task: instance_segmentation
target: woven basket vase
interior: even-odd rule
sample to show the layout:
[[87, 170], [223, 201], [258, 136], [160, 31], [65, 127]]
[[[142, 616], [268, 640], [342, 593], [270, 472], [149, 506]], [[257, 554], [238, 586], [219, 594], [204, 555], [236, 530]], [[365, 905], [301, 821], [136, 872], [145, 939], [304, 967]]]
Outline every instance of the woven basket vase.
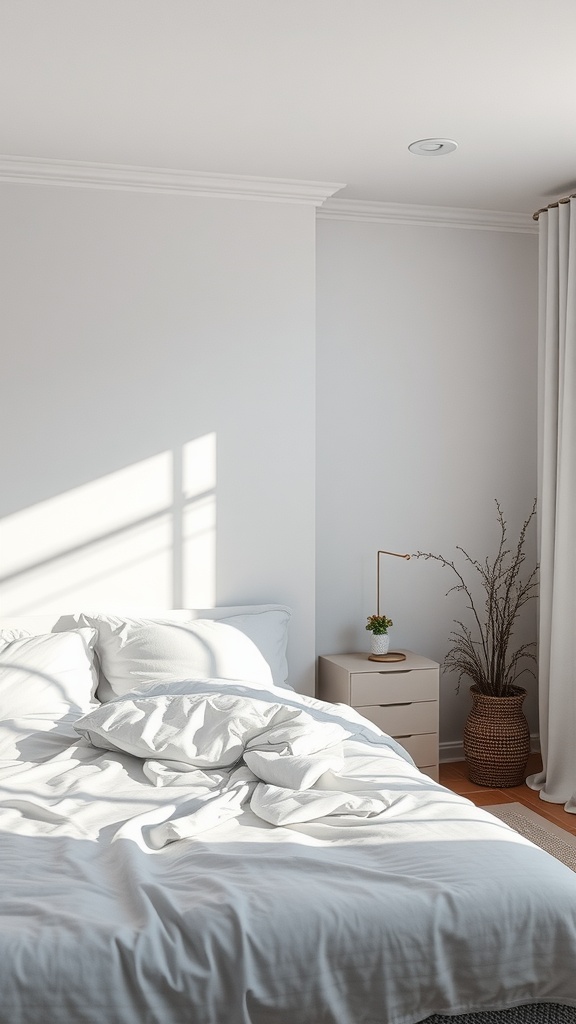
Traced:
[[464, 727], [464, 751], [470, 780], [480, 785], [496, 788], [517, 786], [523, 784], [530, 748], [530, 731], [522, 706], [527, 691], [520, 687], [512, 687], [513, 695], [506, 697], [496, 697], [485, 695], [475, 685], [470, 688], [473, 704]]

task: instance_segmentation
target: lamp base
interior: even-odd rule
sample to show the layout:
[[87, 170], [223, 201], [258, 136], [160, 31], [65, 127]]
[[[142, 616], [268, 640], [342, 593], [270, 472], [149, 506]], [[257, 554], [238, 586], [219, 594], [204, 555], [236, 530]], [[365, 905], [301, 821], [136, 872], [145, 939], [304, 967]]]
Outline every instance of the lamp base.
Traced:
[[399, 652], [390, 652], [383, 655], [368, 654], [368, 660], [379, 662], [398, 662], [406, 660], [406, 654]]

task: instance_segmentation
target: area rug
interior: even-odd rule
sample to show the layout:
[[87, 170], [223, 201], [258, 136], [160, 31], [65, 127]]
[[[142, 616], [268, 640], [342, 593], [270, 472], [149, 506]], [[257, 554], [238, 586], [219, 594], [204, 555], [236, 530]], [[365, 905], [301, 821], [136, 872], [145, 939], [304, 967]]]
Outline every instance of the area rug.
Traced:
[[520, 803], [512, 803], [484, 806], [483, 809], [488, 811], [493, 815], [506, 823], [516, 831], [572, 869], [576, 872], [576, 837]]
[[564, 1005], [543, 1003], [524, 1005], [500, 1011], [481, 1011], [452, 1016], [437, 1014], [425, 1019], [421, 1024], [576, 1024], [576, 1008]]

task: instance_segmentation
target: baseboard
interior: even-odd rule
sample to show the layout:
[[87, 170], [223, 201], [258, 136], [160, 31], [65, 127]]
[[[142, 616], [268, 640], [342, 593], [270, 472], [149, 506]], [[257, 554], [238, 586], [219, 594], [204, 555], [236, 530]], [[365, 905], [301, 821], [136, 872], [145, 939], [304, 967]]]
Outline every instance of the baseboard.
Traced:
[[457, 742], [441, 742], [439, 746], [439, 759], [440, 763], [444, 763], [464, 760], [464, 754], [462, 741]]
[[[457, 761], [462, 761], [465, 759], [462, 741], [449, 741], [440, 743], [439, 757], [440, 763], [445, 763]], [[539, 733], [531, 734], [531, 748], [532, 752], [540, 752], [540, 746]]]

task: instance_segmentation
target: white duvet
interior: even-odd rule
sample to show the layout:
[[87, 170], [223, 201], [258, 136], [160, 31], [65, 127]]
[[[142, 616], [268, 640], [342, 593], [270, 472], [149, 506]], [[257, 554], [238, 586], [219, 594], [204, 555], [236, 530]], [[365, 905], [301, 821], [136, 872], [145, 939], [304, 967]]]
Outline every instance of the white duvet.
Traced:
[[290, 825], [338, 817], [340, 826], [384, 821], [383, 815], [390, 806], [391, 796], [383, 790], [381, 774], [369, 779], [347, 774], [346, 761], [355, 739], [377, 752], [389, 751], [391, 746], [403, 756], [400, 748], [385, 740], [346, 708], [340, 708], [341, 722], [335, 715], [319, 714], [319, 706], [308, 708], [267, 695], [246, 695], [240, 683], [238, 693], [203, 689], [203, 683], [161, 686], [160, 692], [149, 686], [133, 696], [106, 704], [79, 720], [75, 728], [95, 746], [129, 753], [143, 759], [143, 772], [156, 786], [186, 786], [194, 795], [179, 805], [176, 817], [146, 832], [146, 841], [156, 849], [176, 839], [188, 838], [250, 808], [258, 816], [272, 825]]
[[489, 815], [423, 776], [395, 743], [348, 707], [330, 705], [284, 690], [255, 690], [244, 684], [209, 680], [142, 690], [95, 709], [75, 723], [54, 724], [53, 754], [34, 764], [33, 737], [22, 744], [22, 760], [0, 764], [0, 862], [2, 869], [0, 952], [0, 1024], [411, 1024], [437, 1012], [454, 1014], [542, 1001], [576, 1005], [576, 875]]

